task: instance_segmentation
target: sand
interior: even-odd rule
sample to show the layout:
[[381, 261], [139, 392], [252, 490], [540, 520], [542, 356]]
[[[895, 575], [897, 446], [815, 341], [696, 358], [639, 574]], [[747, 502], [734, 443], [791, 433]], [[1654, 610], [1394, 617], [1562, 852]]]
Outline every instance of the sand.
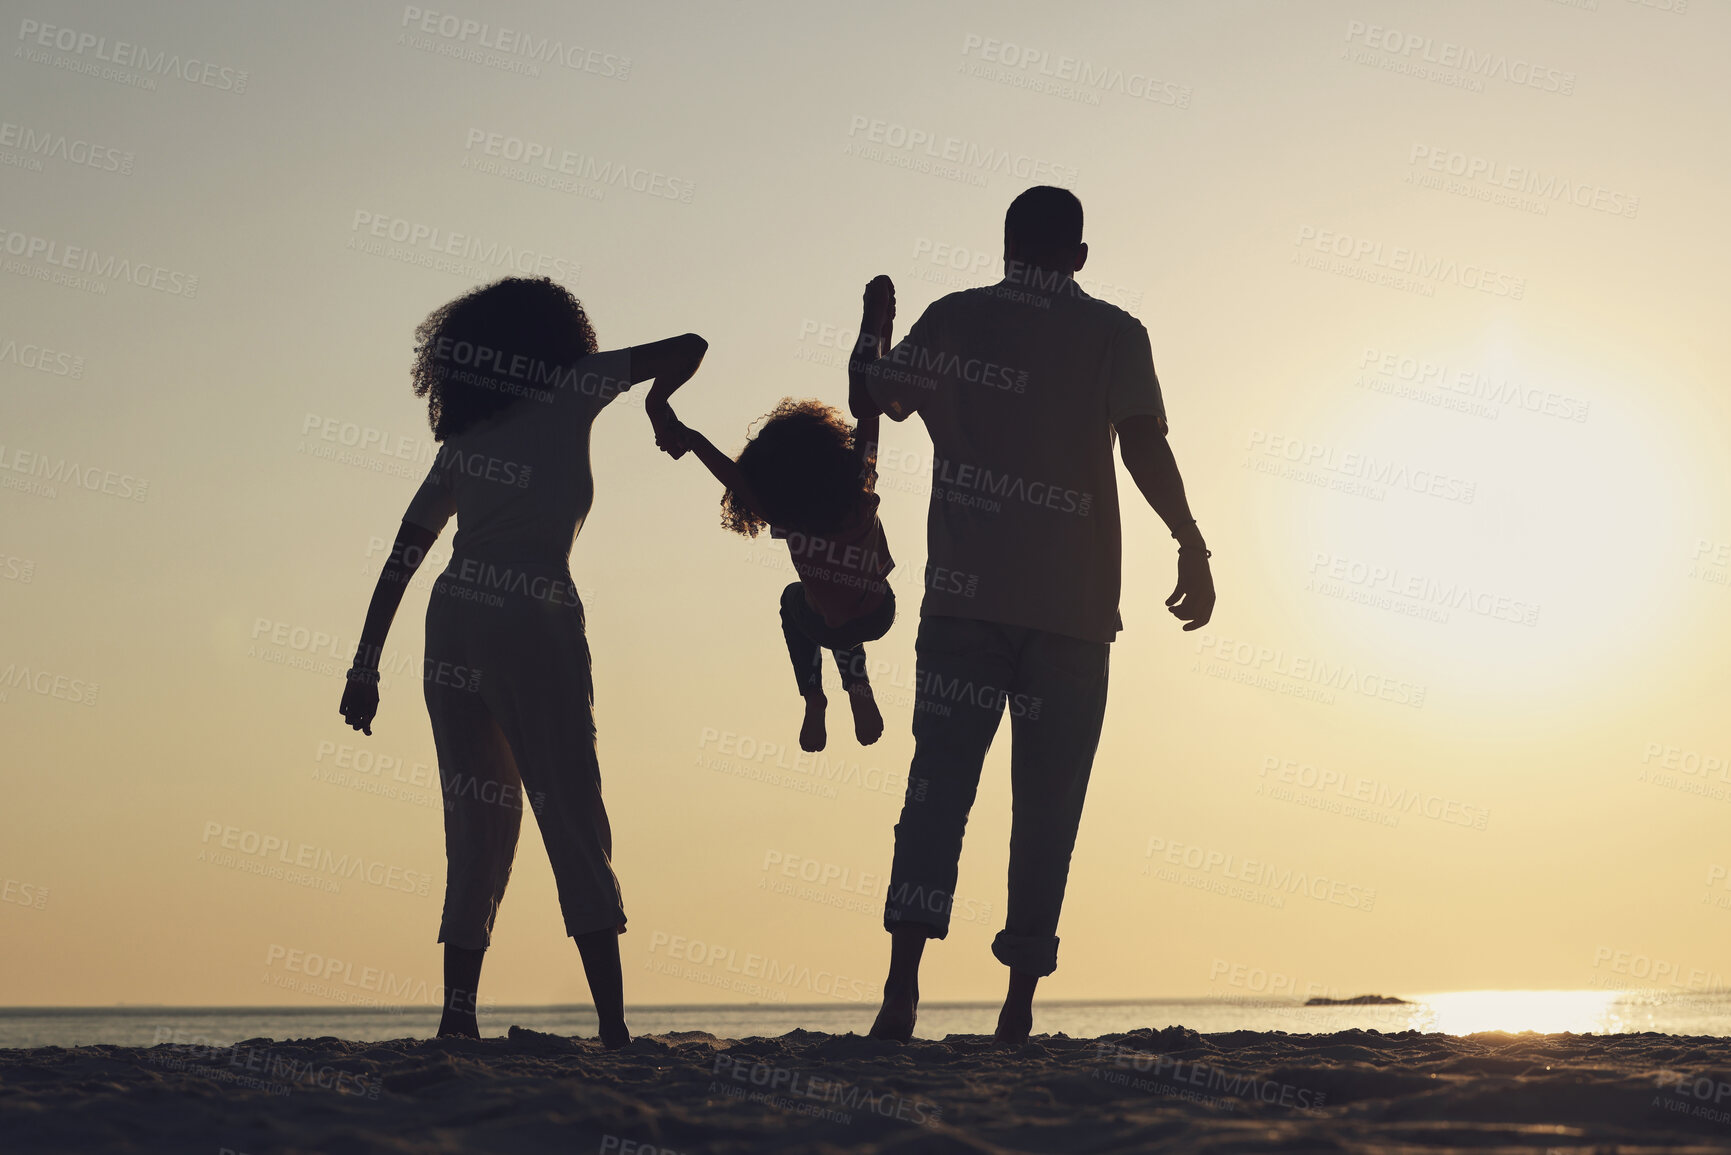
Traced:
[[1731, 1151], [1731, 1040], [1659, 1035], [1425, 1035], [1350, 1031], [1326, 1035], [1241, 1032], [1203, 1036], [1177, 1027], [1083, 1040], [1041, 1035], [1019, 1050], [1002, 1050], [980, 1035], [898, 1045], [857, 1037], [798, 1032], [772, 1039], [721, 1040], [700, 1032], [644, 1037], [621, 1053], [605, 1053], [593, 1042], [513, 1028], [509, 1037], [475, 1041], [256, 1040], [222, 1048], [185, 1044], [0, 1051], [0, 1151], [209, 1153], [542, 1152], [657, 1155], [661, 1152], [1252, 1152], [1421, 1151], [1660, 1152]]

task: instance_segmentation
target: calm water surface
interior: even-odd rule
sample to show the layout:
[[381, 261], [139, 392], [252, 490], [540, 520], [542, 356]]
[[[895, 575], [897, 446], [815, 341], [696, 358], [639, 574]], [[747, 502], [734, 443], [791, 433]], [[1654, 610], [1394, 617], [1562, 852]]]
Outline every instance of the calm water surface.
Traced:
[[[1595, 991], [1470, 991], [1411, 996], [1407, 1006], [1305, 1007], [1299, 999], [1232, 1000], [1213, 998], [1094, 1002], [1037, 1002], [1035, 1031], [1089, 1037], [1141, 1028], [1186, 1027], [1206, 1034], [1239, 1030], [1323, 1033], [1351, 1029], [1468, 1034], [1491, 1030], [1590, 1033], [1652, 1032], [1695, 1035], [1731, 1035], [1731, 992], [1678, 993]], [[286, 1039], [332, 1036], [358, 1041], [431, 1037], [439, 1020], [437, 1008], [270, 1007], [214, 1008], [123, 1007], [119, 1008], [0, 1008], [0, 1048], [94, 1045], [148, 1046], [160, 1042], [224, 1045], [254, 1038]], [[796, 1029], [830, 1033], [866, 1032], [876, 1006], [832, 1003], [821, 1005], [755, 1004], [632, 1007], [627, 1014], [634, 1034], [703, 1031], [725, 1038], [780, 1035]], [[504, 1035], [513, 1024], [542, 1032], [593, 1037], [597, 1029], [593, 1013], [585, 1006], [493, 1007], [481, 1018], [483, 1036]], [[928, 1038], [992, 1032], [996, 1019], [995, 1003], [927, 1003], [921, 1007], [918, 1035]]]

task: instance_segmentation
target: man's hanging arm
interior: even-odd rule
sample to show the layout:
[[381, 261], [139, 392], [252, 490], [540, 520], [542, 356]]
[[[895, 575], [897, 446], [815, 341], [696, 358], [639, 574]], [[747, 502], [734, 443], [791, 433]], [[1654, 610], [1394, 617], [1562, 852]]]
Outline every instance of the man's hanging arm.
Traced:
[[1162, 419], [1151, 414], [1125, 418], [1116, 426], [1123, 463], [1152, 509], [1160, 517], [1179, 544], [1178, 583], [1166, 604], [1173, 615], [1186, 623], [1185, 631], [1200, 629], [1210, 621], [1216, 600], [1206, 543], [1190, 509], [1181, 473], [1167, 438]]

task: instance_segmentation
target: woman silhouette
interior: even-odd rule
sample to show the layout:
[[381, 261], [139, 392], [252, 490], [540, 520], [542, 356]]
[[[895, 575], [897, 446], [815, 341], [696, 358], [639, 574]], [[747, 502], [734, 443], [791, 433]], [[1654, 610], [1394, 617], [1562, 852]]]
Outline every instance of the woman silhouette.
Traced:
[[591, 426], [605, 405], [636, 382], [655, 379], [647, 406], [659, 436], [671, 426], [664, 395], [694, 375], [708, 346], [695, 333], [621, 350], [598, 352], [595, 334], [578, 299], [549, 279], [508, 278], [470, 292], [433, 312], [416, 330], [413, 389], [425, 399], [438, 455], [410, 506], [373, 594], [340, 708], [346, 723], [368, 734], [378, 708], [379, 655], [407, 584], [451, 515], [459, 522], [451, 560], [433, 587], [427, 614], [423, 681], [444, 792], [448, 878], [441, 925], [446, 997], [438, 1034], [477, 1037], [476, 995], [482, 963], [510, 871], [525, 800], [536, 815], [552, 865], [567, 933], [576, 940], [599, 1020], [601, 1042], [612, 1049], [627, 1044], [618, 940], [626, 920], [611, 863], [611, 833], [601, 794], [585, 616], [568, 568], [569, 553], [594, 499], [589, 448]]

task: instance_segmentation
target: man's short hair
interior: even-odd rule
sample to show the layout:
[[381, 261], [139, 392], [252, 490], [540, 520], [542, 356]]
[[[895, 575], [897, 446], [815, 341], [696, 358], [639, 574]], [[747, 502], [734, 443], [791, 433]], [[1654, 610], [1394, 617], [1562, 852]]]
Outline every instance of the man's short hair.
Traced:
[[1069, 190], [1053, 186], [1036, 186], [1028, 189], [1015, 198], [1007, 211], [1005, 221], [1005, 235], [1026, 250], [1044, 253], [1075, 247], [1081, 243], [1083, 231], [1083, 210], [1080, 200]]

